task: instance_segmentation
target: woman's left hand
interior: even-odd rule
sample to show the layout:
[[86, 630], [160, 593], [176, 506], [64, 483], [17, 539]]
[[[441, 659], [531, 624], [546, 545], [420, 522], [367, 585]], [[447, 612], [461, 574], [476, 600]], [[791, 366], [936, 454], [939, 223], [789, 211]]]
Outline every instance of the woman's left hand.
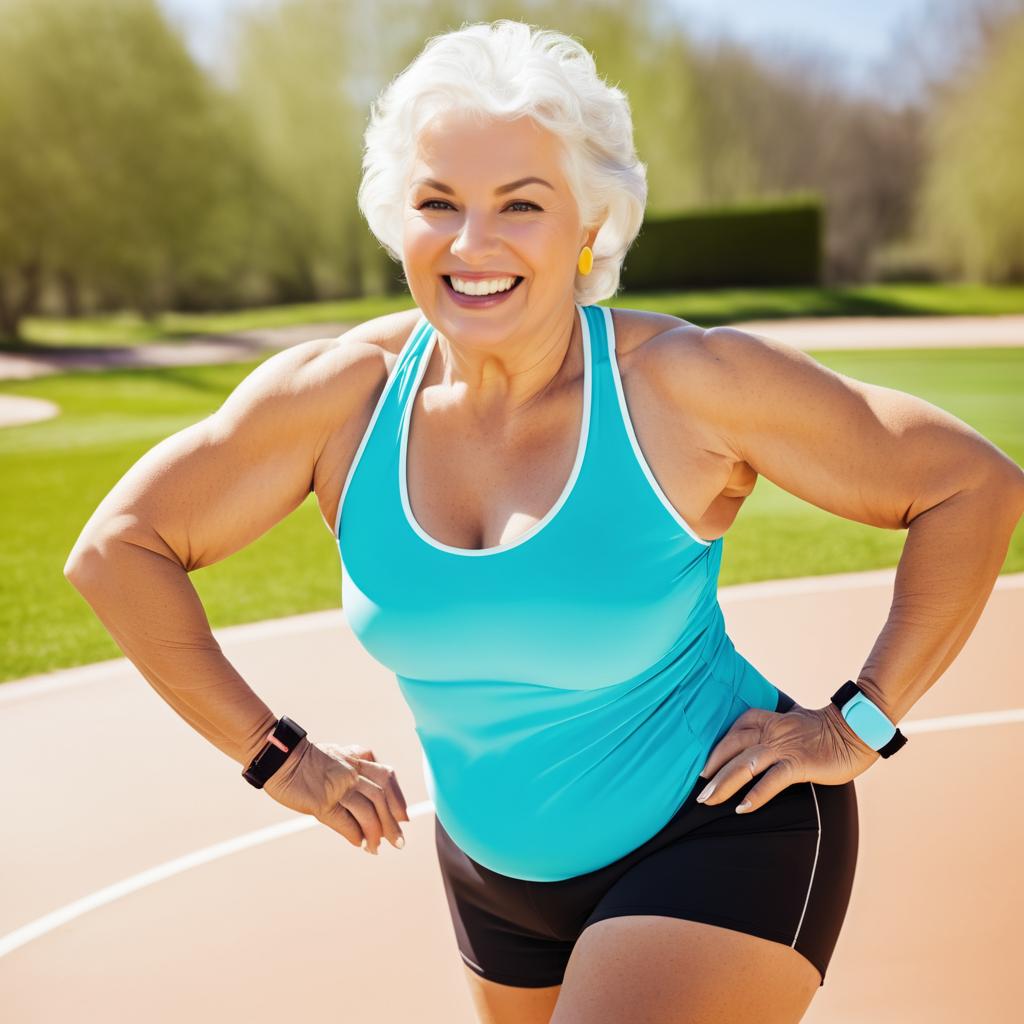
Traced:
[[701, 775], [710, 781], [704, 790], [709, 794], [705, 800], [698, 794], [698, 801], [711, 806], [726, 801], [759, 774], [764, 773], [737, 808], [738, 813], [749, 813], [757, 810], [789, 785], [806, 781], [830, 785], [839, 785], [854, 779], [882, 756], [861, 740], [846, 723], [837, 707], [831, 701], [822, 709], [808, 709], [796, 704], [783, 714], [752, 707], [742, 713], [711, 751]]

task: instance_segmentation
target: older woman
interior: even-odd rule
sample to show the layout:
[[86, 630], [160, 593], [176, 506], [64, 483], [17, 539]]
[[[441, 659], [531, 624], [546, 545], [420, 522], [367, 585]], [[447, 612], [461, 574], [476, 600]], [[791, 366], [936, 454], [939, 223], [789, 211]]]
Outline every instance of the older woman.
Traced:
[[[731, 328], [704, 329], [675, 317], [596, 305], [617, 291], [621, 262], [640, 225], [647, 191], [624, 94], [599, 79], [588, 51], [567, 37], [502, 20], [436, 37], [381, 97], [369, 128], [359, 204], [377, 238], [402, 260], [416, 307], [274, 355], [245, 379], [215, 414], [155, 446], [110, 492], [83, 531], [66, 571], [152, 685], [196, 729], [245, 767], [248, 781], [376, 854], [382, 836], [399, 846], [407, 807], [393, 770], [365, 748], [312, 743], [292, 719], [275, 717], [219, 653], [187, 574], [249, 544], [314, 492], [341, 548], [344, 610], [360, 642], [395, 674], [417, 722], [453, 930], [481, 1018], [494, 1023], [799, 1019], [822, 982], [848, 906], [857, 854], [856, 776], [903, 745], [897, 723], [952, 661], [982, 611], [1024, 503], [1024, 473], [963, 422], [912, 396], [838, 375], [793, 348]], [[715, 593], [724, 536], [761, 472], [795, 495], [846, 518], [908, 533], [889, 621], [856, 681], [822, 681], [821, 708], [802, 708], [753, 667], [730, 643]]]

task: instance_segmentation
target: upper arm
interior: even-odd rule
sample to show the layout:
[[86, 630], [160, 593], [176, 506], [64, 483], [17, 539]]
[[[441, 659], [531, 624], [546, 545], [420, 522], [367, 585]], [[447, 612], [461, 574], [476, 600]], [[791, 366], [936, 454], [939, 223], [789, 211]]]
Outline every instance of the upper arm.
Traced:
[[67, 561], [66, 573], [82, 552], [101, 550], [112, 539], [138, 544], [175, 560], [188, 571], [213, 564], [248, 545], [299, 506], [311, 491], [315, 461], [327, 438], [358, 405], [360, 392], [384, 371], [379, 349], [344, 336], [338, 339], [319, 339], [294, 346], [268, 357], [237, 385], [216, 412], [164, 439], [140, 458], [111, 489], [87, 522]]
[[915, 517], [954, 494], [987, 479], [1024, 477], [1011, 459], [973, 428], [939, 407], [911, 394], [857, 380], [829, 369], [800, 350], [778, 341], [725, 326], [706, 330], [695, 348], [698, 371], [683, 374], [680, 356], [667, 360], [680, 405], [707, 418], [731, 453], [782, 488], [808, 502], [847, 519], [890, 529], [906, 529]]

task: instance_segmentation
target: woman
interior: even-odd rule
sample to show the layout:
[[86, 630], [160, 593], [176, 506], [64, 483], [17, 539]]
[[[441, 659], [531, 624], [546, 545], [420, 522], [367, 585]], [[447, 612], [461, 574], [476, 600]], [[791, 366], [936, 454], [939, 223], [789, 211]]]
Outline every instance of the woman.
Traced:
[[[341, 546], [344, 610], [361, 643], [396, 674], [421, 736], [439, 859], [459, 952], [484, 1021], [799, 1020], [822, 981], [850, 899], [857, 849], [856, 776], [901, 745], [896, 724], [954, 658], [981, 612], [1024, 504], [1024, 473], [963, 422], [912, 396], [839, 376], [793, 348], [730, 328], [704, 329], [675, 317], [596, 305], [617, 290], [622, 261], [640, 226], [647, 191], [625, 96], [599, 79], [587, 50], [565, 36], [502, 20], [435, 37], [378, 101], [369, 130], [359, 204], [376, 236], [402, 261], [416, 307], [274, 355], [248, 376], [213, 415], [157, 445], [111, 490], [85, 528], [66, 570], [130, 658], [176, 711], [241, 765], [276, 800], [376, 852], [383, 835], [398, 847], [408, 813], [394, 771], [365, 748], [312, 743], [288, 718], [279, 720], [221, 656], [186, 573], [242, 549], [314, 493]], [[715, 595], [724, 535], [760, 472], [810, 502], [849, 519], [908, 532], [891, 617], [855, 684], [824, 680], [820, 708], [800, 707], [734, 650]]]

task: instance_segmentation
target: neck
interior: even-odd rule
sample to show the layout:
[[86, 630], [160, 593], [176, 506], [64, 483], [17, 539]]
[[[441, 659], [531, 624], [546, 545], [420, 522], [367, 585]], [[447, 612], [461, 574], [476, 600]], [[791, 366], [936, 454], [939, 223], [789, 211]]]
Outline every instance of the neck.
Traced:
[[527, 339], [503, 341], [491, 348], [465, 345], [450, 340], [438, 332], [436, 346], [440, 354], [440, 367], [430, 385], [449, 389], [455, 400], [473, 418], [483, 421], [496, 419], [509, 420], [521, 414], [539, 401], [565, 373], [574, 374], [573, 353], [579, 352], [582, 360], [582, 338], [574, 304], [567, 316], [549, 321], [550, 327], [539, 335], [532, 331]]

